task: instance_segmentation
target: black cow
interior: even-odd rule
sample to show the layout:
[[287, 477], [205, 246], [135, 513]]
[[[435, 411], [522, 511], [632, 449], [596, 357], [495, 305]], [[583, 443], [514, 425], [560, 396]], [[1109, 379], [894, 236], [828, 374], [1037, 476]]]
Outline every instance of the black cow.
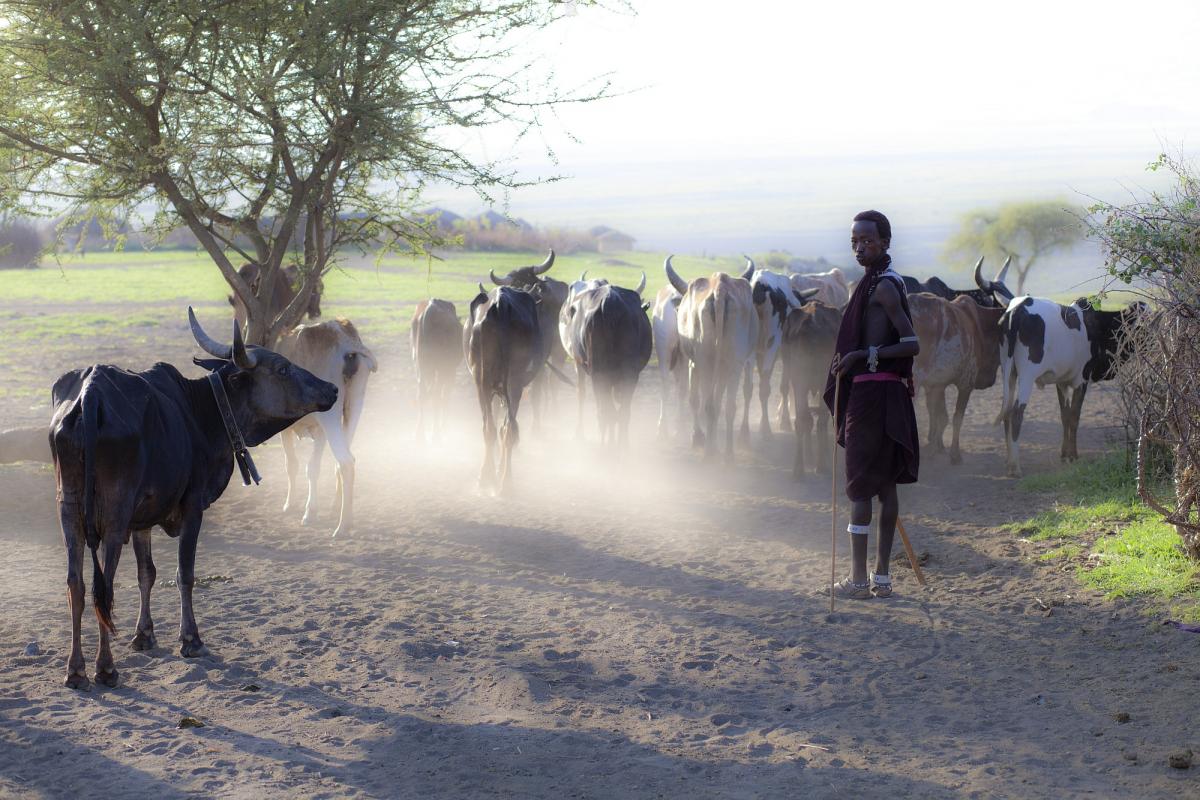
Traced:
[[627, 448], [632, 398], [640, 373], [649, 361], [652, 347], [651, 327], [639, 292], [607, 284], [573, 294], [563, 311], [564, 337], [570, 342], [571, 353], [580, 371], [578, 387], [581, 393], [583, 373], [591, 377], [596, 401], [601, 441], [623, 450]]
[[[207, 378], [186, 379], [171, 364], [159, 363], [139, 374], [104, 364], [69, 371], [57, 380], [52, 390], [54, 409], [49, 438], [56, 471], [59, 511], [68, 557], [68, 596], [72, 617], [72, 645], [65, 684], [72, 689], [88, 687], [80, 641], [84, 597], [83, 564], [84, 544], [91, 550], [93, 569], [93, 602], [100, 633], [95, 680], [111, 687], [118, 682], [108, 639], [115, 631], [112, 612], [113, 582], [123, 544], [132, 537], [137, 560], [141, 610], [132, 647], [141, 651], [157, 646], [148, 604], [156, 572], [151, 556], [150, 529], [157, 524], [179, 542], [177, 581], [181, 596], [180, 653], [187, 658], [205, 653], [191, 606], [196, 547], [204, 510], [221, 496], [232, 474], [236, 451], [231, 443], [240, 435], [247, 447], [260, 444], [311, 412], [328, 410], [337, 399], [337, 389], [267, 349], [245, 345], [235, 323], [233, 346], [219, 344], [205, 334], [189, 308], [192, 333], [202, 348], [217, 358], [195, 360], [212, 374]], [[247, 454], [240, 448], [236, 454], [244, 482], [257, 477]], [[103, 544], [103, 563], [97, 555]]]
[[963, 290], [953, 289], [935, 275], [923, 283], [910, 276], [902, 276], [908, 294], [927, 293], [951, 301], [960, 296], [968, 296], [981, 306], [991, 308], [1003, 307], [1013, 296], [1004, 284], [1004, 280], [1011, 258], [1007, 259], [994, 280], [990, 282], [982, 278], [981, 270], [984, 258], [980, 257], [975, 267], [974, 273], [977, 289]]
[[[519, 439], [517, 415], [523, 390], [537, 377], [547, 356], [549, 337], [544, 335], [539, 322], [538, 301], [533, 293], [502, 285], [486, 294], [481, 284], [478, 294], [470, 303], [468, 320], [464, 328], [464, 347], [468, 368], [475, 384], [483, 420], [485, 454], [479, 477], [480, 489], [498, 488], [503, 493], [509, 493], [512, 485], [512, 453]], [[492, 400], [497, 396], [505, 403], [506, 418], [498, 432], [501, 449], [499, 477], [497, 482], [494, 454], [498, 431], [493, 417]]]
[[[503, 277], [498, 277], [490, 269], [489, 278], [496, 286], [507, 286], [533, 292], [538, 298], [538, 313], [540, 328], [545, 337], [549, 355], [549, 362], [558, 372], [562, 371], [567, 355], [561, 343], [554, 333], [557, 329], [561, 309], [568, 297], [568, 284], [549, 277], [542, 277], [554, 264], [555, 254], [552, 248], [545, 261], [541, 265], [523, 267], [511, 271]], [[533, 383], [531, 401], [533, 405], [535, 430], [541, 423], [541, 419], [550, 400], [551, 376], [547, 374], [540, 374]]]

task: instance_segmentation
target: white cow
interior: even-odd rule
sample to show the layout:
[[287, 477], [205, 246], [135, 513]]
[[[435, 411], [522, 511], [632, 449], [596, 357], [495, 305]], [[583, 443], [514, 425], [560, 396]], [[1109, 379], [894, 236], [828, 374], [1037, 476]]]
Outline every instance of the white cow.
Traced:
[[660, 415], [658, 422], [658, 434], [660, 438], [668, 437], [667, 409], [672, 375], [674, 379], [678, 409], [677, 424], [682, 430], [688, 382], [688, 360], [680, 353], [677, 312], [682, 296], [673, 286], [668, 285], [661, 288], [657, 294], [652, 311], [651, 326], [661, 385]]
[[[733, 432], [738, 382], [754, 353], [758, 340], [758, 319], [754, 306], [749, 281], [718, 272], [686, 282], [674, 272], [669, 255], [663, 267], [671, 284], [682, 295], [677, 316], [680, 351], [690, 360], [690, 396], [694, 420], [693, 443], [704, 444], [708, 459], [716, 455], [716, 430], [721, 404], [725, 402], [726, 430], [725, 460], [733, 460]], [[748, 427], [744, 422], [743, 434], [748, 437]]]
[[355, 473], [355, 460], [350, 449], [362, 411], [369, 373], [376, 371], [377, 363], [373, 355], [363, 344], [353, 324], [344, 318], [321, 323], [299, 326], [280, 339], [277, 350], [294, 363], [338, 387], [338, 399], [329, 410], [308, 415], [281, 434], [288, 480], [288, 494], [283, 508], [285, 512], [292, 508], [295, 495], [295, 479], [298, 463], [295, 452], [295, 442], [302, 436], [313, 438], [314, 446], [307, 470], [308, 494], [302, 524], [314, 524], [317, 514], [317, 484], [326, 440], [337, 462], [337, 500], [340, 506], [339, 521], [333, 537], [349, 532], [353, 521], [353, 493]]
[[826, 272], [820, 273], [793, 273], [788, 276], [794, 290], [802, 292], [814, 288], [820, 290], [812, 298], [817, 301], [836, 308], [840, 308], [848, 302], [850, 295], [850, 286], [843, 272], [838, 268], [834, 268]]

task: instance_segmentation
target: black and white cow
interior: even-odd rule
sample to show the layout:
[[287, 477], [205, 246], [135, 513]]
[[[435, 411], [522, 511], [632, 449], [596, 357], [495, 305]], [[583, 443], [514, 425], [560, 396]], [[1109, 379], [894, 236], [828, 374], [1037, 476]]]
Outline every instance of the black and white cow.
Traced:
[[636, 291], [604, 283], [572, 294], [562, 309], [563, 343], [576, 363], [579, 395], [582, 404], [584, 377], [591, 376], [602, 443], [623, 450], [627, 449], [632, 397], [642, 370], [649, 361], [652, 347], [652, 330], [644, 309], [640, 292], [645, 286], [645, 275]]
[[[759, 319], [758, 336], [754, 361], [759, 377], [759, 397], [761, 408], [761, 431], [764, 437], [770, 437], [771, 432], [768, 409], [772, 378], [783, 340], [783, 325], [791, 311], [800, 308], [803, 301], [787, 276], [764, 269], [758, 269], [747, 255], [748, 266], [742, 277], [750, 281], [754, 305]], [[818, 286], [805, 290], [804, 297], [810, 297], [822, 291]], [[751, 382], [751, 370], [749, 368], [744, 379]], [[785, 383], [782, 389], [785, 393], [791, 388]], [[749, 414], [749, 402], [744, 413]]]
[[1004, 423], [1008, 475], [1020, 476], [1018, 443], [1024, 416], [1033, 386], [1056, 385], [1063, 428], [1061, 459], [1072, 461], [1078, 458], [1076, 439], [1082, 404], [1090, 383], [1112, 378], [1121, 360], [1121, 330], [1144, 309], [1144, 304], [1136, 303], [1120, 311], [1098, 311], [1084, 297], [1069, 306], [1030, 296], [1019, 296], [1011, 300], [1000, 320], [1001, 338], [1001, 377], [1004, 403], [997, 421]]

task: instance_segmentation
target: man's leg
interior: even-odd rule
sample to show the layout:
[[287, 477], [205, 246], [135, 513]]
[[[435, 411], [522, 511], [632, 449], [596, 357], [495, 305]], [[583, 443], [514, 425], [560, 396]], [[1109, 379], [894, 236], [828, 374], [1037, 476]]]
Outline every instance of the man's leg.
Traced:
[[852, 562], [851, 581], [857, 584], [866, 584], [869, 579], [866, 566], [868, 547], [868, 533], [872, 517], [872, 499], [851, 501], [851, 523], [848, 529], [850, 533]]
[[895, 484], [889, 484], [881, 490], [879, 496], [881, 504], [877, 545], [877, 559], [872, 581], [878, 595], [880, 587], [886, 590], [884, 596], [890, 593], [890, 560], [894, 539], [899, 509], [897, 488]]

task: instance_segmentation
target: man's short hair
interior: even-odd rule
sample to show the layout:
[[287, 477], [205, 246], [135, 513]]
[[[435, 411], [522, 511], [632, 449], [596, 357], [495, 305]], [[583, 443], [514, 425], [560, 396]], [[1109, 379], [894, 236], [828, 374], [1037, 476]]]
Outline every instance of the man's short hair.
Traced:
[[882, 239], [891, 240], [891, 227], [888, 218], [881, 212], [874, 210], [868, 210], [856, 214], [852, 221], [856, 222], [865, 221], [870, 221], [875, 223], [879, 234]]

